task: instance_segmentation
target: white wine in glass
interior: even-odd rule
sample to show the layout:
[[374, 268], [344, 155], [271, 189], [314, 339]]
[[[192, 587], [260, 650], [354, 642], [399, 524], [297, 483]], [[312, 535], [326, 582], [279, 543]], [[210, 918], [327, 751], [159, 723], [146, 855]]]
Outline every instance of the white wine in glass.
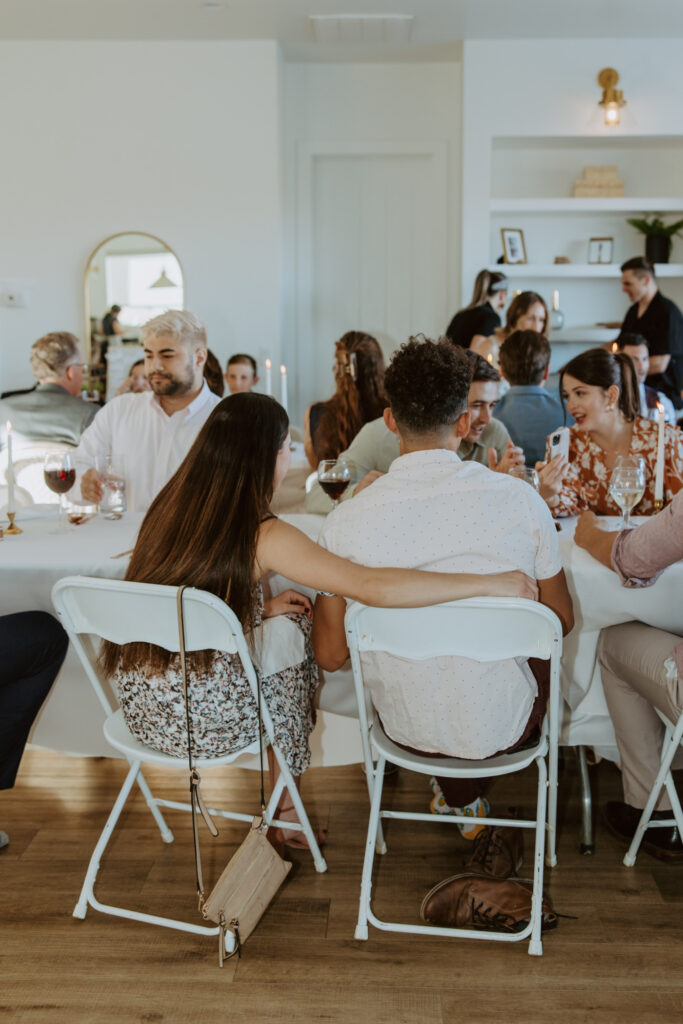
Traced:
[[617, 457], [610, 481], [610, 495], [622, 512], [623, 528], [631, 528], [630, 516], [632, 511], [643, 497], [645, 486], [645, 471], [644, 460], [639, 457], [627, 457]]

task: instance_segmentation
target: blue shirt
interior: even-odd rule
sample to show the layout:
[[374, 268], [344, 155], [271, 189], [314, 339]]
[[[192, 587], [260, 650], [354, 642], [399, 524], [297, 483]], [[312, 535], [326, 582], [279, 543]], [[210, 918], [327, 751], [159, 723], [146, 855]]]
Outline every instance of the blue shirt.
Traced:
[[528, 466], [534, 466], [535, 462], [545, 460], [546, 437], [557, 427], [573, 423], [572, 418], [564, 412], [559, 399], [548, 393], [543, 386], [526, 385], [522, 386], [511, 386], [495, 406], [495, 417], [504, 423], [514, 444], [524, 449], [525, 461]]

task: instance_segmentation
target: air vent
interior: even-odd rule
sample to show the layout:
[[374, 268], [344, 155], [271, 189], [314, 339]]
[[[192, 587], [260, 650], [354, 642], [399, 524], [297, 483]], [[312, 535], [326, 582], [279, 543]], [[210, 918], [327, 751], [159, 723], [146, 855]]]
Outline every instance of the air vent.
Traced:
[[315, 41], [322, 44], [394, 43], [404, 43], [408, 41], [412, 32], [414, 16], [398, 14], [342, 14], [338, 15], [309, 15]]

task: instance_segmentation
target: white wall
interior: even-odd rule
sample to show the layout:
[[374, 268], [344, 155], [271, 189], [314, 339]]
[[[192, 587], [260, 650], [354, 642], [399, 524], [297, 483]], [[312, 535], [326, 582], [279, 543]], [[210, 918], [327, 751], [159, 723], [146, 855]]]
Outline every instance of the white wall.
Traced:
[[272, 352], [275, 363], [280, 359], [282, 206], [280, 59], [276, 42], [261, 41], [204, 43], [0, 42], [0, 123], [2, 127], [0, 246], [0, 295], [8, 288], [24, 288], [28, 301], [25, 309], [0, 308], [0, 389], [31, 384], [27, 353], [33, 341], [47, 330], [68, 329], [84, 337], [83, 276], [88, 255], [108, 234], [131, 230], [147, 231], [164, 239], [178, 255], [186, 275], [187, 304], [206, 321], [211, 347], [223, 361], [231, 351]]
[[[385, 151], [440, 150], [446, 154], [446, 184], [442, 212], [445, 223], [446, 282], [436, 309], [431, 310], [430, 323], [421, 325], [421, 330], [443, 330], [460, 300], [458, 256], [460, 220], [460, 160], [461, 66], [455, 62], [412, 64], [290, 64], [285, 67], [286, 187], [285, 197], [287, 253], [285, 264], [285, 297], [284, 315], [285, 347], [290, 354], [297, 351], [297, 334], [302, 330], [301, 315], [297, 311], [298, 274], [297, 253], [301, 251], [302, 209], [296, 183], [301, 180], [302, 160], [316, 148], [329, 153], [375, 154], [385, 147]], [[314, 393], [311, 365], [299, 366], [299, 391], [294, 405], [299, 418], [310, 401], [327, 396]], [[328, 392], [333, 390], [331, 369], [335, 337], [328, 338], [330, 370]], [[405, 338], [382, 339], [391, 349]], [[364, 327], [357, 323], [347, 327]]]
[[[463, 49], [462, 288], [467, 294], [475, 273], [498, 253], [489, 229], [501, 226], [490, 218], [489, 203], [491, 195], [558, 195], [558, 159], [566, 161], [566, 195], [571, 196], [571, 183], [586, 163], [617, 163], [625, 181], [627, 196], [683, 195], [683, 182], [678, 171], [681, 151], [674, 141], [683, 139], [683, 64], [680, 59], [680, 39], [582, 40], [467, 41]], [[572, 219], [571, 226], [552, 217], [531, 219], [526, 225], [537, 238], [538, 263], [568, 252], [573, 262], [579, 262], [590, 235], [615, 234], [615, 250], [633, 249], [629, 252], [615, 251], [615, 261], [645, 252], [643, 238], [622, 223], [638, 213], [620, 215], [613, 231], [608, 222]], [[553, 286], [567, 288], [575, 324], [622, 317], [627, 304], [616, 280]], [[597, 105], [601, 92], [596, 80], [599, 71], [608, 65], [618, 70], [627, 105], [623, 125], [610, 129], [601, 124]], [[520, 183], [520, 162], [525, 154], [503, 140], [529, 137], [529, 149], [545, 161], [553, 180], [527, 185]], [[679, 301], [683, 298], [683, 284], [666, 279], [662, 290]], [[543, 140], [557, 147], [549, 162], [542, 152]], [[683, 263], [683, 243], [678, 242], [671, 259]], [[524, 217], [516, 214], [517, 221], [504, 226], [525, 228]], [[543, 281], [543, 290], [549, 298], [550, 282]], [[515, 287], [534, 287], [534, 283], [515, 283]], [[567, 234], [565, 247], [561, 241], [562, 230]]]

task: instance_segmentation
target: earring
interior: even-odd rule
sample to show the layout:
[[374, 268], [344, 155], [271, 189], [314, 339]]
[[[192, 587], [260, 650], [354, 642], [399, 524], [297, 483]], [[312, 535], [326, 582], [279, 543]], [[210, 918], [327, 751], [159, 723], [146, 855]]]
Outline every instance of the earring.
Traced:
[[612, 411], [614, 410], [614, 406], [613, 403], [609, 403], [606, 407], [606, 410], [611, 412]]

